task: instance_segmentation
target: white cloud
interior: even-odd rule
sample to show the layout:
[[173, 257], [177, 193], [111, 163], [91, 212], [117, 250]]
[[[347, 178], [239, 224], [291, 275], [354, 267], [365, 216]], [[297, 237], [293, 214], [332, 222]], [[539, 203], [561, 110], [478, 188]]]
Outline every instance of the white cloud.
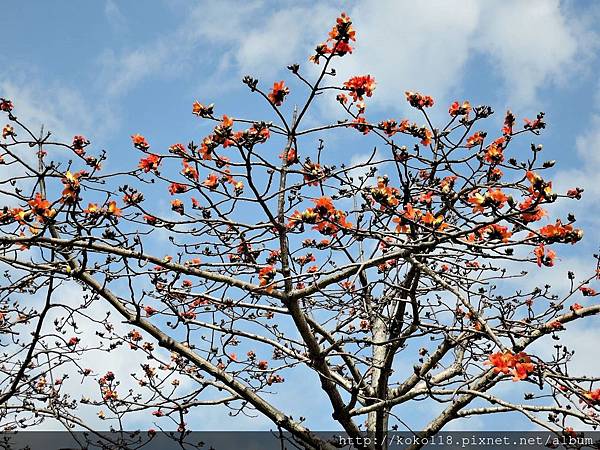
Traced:
[[578, 219], [582, 219], [585, 225], [584, 230], [588, 236], [584, 236], [585, 240], [595, 245], [600, 237], [599, 229], [600, 219], [596, 214], [591, 214], [590, 211], [597, 211], [600, 206], [600, 185], [598, 175], [600, 171], [600, 115], [592, 115], [592, 117], [585, 133], [577, 137], [575, 144], [576, 153], [582, 163], [578, 163], [575, 167], [559, 171], [553, 178], [554, 190], [562, 194], [568, 190], [577, 186], [584, 189], [582, 200], [578, 201], [561, 201], [552, 211], [553, 215], [563, 216], [568, 212], [573, 212]]
[[559, 1], [459, 2], [438, 1], [417, 3], [404, 1], [388, 0], [375, 3], [360, 3], [351, 12], [358, 34], [357, 52], [344, 62], [344, 74], [371, 71], [379, 82], [376, 95], [369, 103], [390, 107], [404, 105], [403, 90], [418, 90], [430, 94], [443, 101], [452, 100], [465, 75], [465, 71], [474, 57], [482, 57], [481, 62], [488, 63], [504, 82], [502, 89], [512, 104], [527, 105], [534, 101], [538, 90], [550, 83], [562, 81], [580, 67], [579, 60], [591, 49], [590, 42], [591, 33], [571, 16], [565, 5]]
[[[356, 52], [335, 63], [341, 78], [371, 72], [378, 81], [377, 91], [370, 104], [394, 109], [405, 108], [404, 90], [417, 90], [429, 93], [444, 103], [454, 99], [470, 63], [477, 57], [490, 66], [504, 83], [495, 95], [505, 97], [512, 105], [527, 106], [534, 101], [540, 88], [563, 81], [583, 67], [582, 61], [593, 49], [591, 27], [575, 17], [568, 5], [557, 0], [521, 2], [514, 0], [508, 2], [446, 1], [418, 2], [382, 0], [375, 2], [360, 2], [348, 9], [357, 30]], [[106, 53], [101, 60], [109, 93], [115, 95], [124, 92], [146, 77], [169, 75], [175, 66], [180, 70], [211, 67], [221, 81], [247, 73], [268, 78], [291, 62], [304, 63], [315, 45], [324, 40], [341, 8], [334, 5], [295, 4], [291, 6], [257, 0], [245, 3], [227, 1], [192, 7], [180, 27], [151, 43], [119, 53]], [[221, 68], [224, 61], [227, 71]]]
[[432, 2], [412, 2], [388, 0], [375, 3], [360, 3], [350, 12], [357, 34], [356, 52], [345, 58], [339, 75], [344, 79], [351, 75], [372, 73], [378, 83], [375, 95], [368, 103], [397, 109], [405, 105], [404, 90], [428, 92], [437, 98], [444, 97], [460, 83], [464, 67], [469, 55], [470, 39], [477, 26], [479, 11], [478, 3], [472, 0], [461, 2], [460, 8], [451, 2], [441, 0]]
[[125, 17], [120, 10], [118, 4], [113, 0], [107, 0], [105, 6], [104, 12], [108, 22], [113, 28], [118, 30], [123, 29], [126, 24], [126, 20]]
[[479, 27], [473, 38], [475, 48], [490, 57], [491, 64], [497, 69], [503, 78], [510, 102], [525, 106], [536, 101], [536, 94], [539, 89], [547, 84], [561, 82], [581, 68], [581, 59], [592, 49], [593, 35], [578, 22], [567, 8], [565, 3], [558, 0], [537, 0], [525, 2], [514, 0], [503, 2], [486, 2], [481, 14]]

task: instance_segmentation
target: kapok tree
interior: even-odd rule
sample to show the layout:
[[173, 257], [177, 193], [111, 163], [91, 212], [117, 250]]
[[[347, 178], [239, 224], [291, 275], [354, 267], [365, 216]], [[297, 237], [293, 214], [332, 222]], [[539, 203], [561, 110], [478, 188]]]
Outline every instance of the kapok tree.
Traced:
[[[143, 415], [157, 427], [187, 432], [195, 427], [185, 417], [198, 408], [230, 407], [231, 413], [260, 414], [308, 448], [334, 448], [311, 431], [309, 422], [275, 406], [291, 378], [313, 376], [315, 393], [327, 398], [332, 419], [352, 438], [370, 432], [382, 449], [386, 430], [410, 427], [409, 419], [395, 414], [399, 407], [428, 399], [439, 408], [424, 428], [412, 430], [425, 437], [433, 436], [451, 422], [475, 415], [515, 412], [540, 427], [562, 433], [580, 425], [597, 426], [600, 392], [596, 378], [569, 374], [570, 351], [559, 341], [572, 322], [600, 314], [600, 304], [591, 303], [595, 266], [587, 278], [569, 272], [570, 286], [560, 297], [526, 279], [523, 265], [542, 271], [560, 261], [558, 247], [577, 243], [582, 237], [573, 217], [547, 217], [548, 204], [581, 197], [581, 188], [555, 193], [546, 173], [555, 163], [539, 161], [542, 146], [525, 140], [537, 137], [545, 126], [543, 113], [521, 125], [509, 111], [500, 130], [486, 130], [484, 123], [493, 109], [459, 100], [450, 105], [446, 122], [434, 127], [427, 111], [435, 105], [431, 96], [406, 91], [418, 121], [367, 117], [366, 104], [377, 86], [371, 75], [355, 76], [338, 84], [334, 63], [352, 52], [356, 35], [349, 17], [343, 13], [310, 60], [319, 70], [314, 80], [297, 65], [289, 66], [299, 100], [293, 108], [288, 85], [282, 80], [265, 89], [251, 76], [243, 80], [253, 94], [271, 106], [272, 114], [264, 121], [217, 114], [216, 107], [195, 102], [192, 111], [203, 123], [214, 123], [211, 133], [199, 139], [155, 149], [141, 134], [132, 134], [133, 152], [140, 152], [139, 165], [104, 173], [102, 163], [108, 158], [118, 167], [118, 155], [95, 153], [85, 136], [64, 144], [28, 128], [17, 116], [10, 99], [0, 100], [9, 122], [2, 131], [2, 209], [0, 213], [1, 261], [5, 271], [0, 292], [0, 331], [2, 335], [0, 414], [4, 428], [24, 428], [51, 417], [69, 426], [89, 427], [79, 412], [90, 407], [112, 427], [123, 426], [126, 415]], [[342, 118], [326, 125], [302, 126], [317, 100], [336, 97]], [[113, 372], [110, 361], [131, 356], [143, 354], [145, 361], [130, 374]], [[69, 392], [82, 381], [96, 386], [79, 399]], [[325, 148], [325, 137], [338, 134], [344, 148]], [[69, 285], [81, 290], [80, 298], [66, 299], [60, 290]], [[358, 163], [348, 163], [346, 146], [365, 155]], [[515, 396], [500, 396], [496, 387], [511, 383]], [[539, 341], [557, 350], [543, 354], [531, 350]], [[149, 197], [169, 200], [169, 210]]]

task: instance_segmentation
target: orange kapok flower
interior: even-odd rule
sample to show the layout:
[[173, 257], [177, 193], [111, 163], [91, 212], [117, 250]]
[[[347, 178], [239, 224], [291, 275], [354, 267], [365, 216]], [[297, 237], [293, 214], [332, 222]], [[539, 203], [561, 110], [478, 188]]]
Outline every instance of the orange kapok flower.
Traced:
[[141, 159], [138, 166], [141, 169], [146, 173], [153, 171], [157, 172], [161, 161], [161, 158], [157, 155], [152, 154], [146, 158]]
[[212, 173], [214, 174], [210, 174], [207, 178], [202, 184], [212, 190], [217, 188], [218, 184], [219, 184], [219, 180], [216, 174]]
[[534, 253], [538, 266], [540, 267], [543, 265], [551, 268], [554, 264], [554, 260], [557, 254], [552, 250], [546, 250], [543, 244], [541, 244], [535, 248]]
[[200, 117], [209, 117], [213, 114], [214, 104], [211, 104], [206, 106], [202, 104], [197, 101], [196, 100], [193, 104], [192, 113]]
[[513, 381], [519, 381], [527, 378], [535, 369], [535, 364], [531, 363], [531, 358], [526, 353], [522, 352], [515, 354], [510, 351], [503, 352], [499, 352], [489, 355], [488, 359], [485, 364], [493, 366], [495, 373], [512, 374], [513, 376]]
[[373, 92], [375, 88], [375, 79], [369, 75], [365, 75], [363, 76], [356, 76], [352, 77], [344, 83], [344, 87], [350, 91], [350, 96], [356, 101], [363, 100], [363, 96], [371, 97]]
[[268, 99], [276, 106], [281, 106], [285, 98], [289, 93], [289, 88], [285, 84], [283, 80], [279, 82], [275, 82], [271, 91], [268, 95]]
[[480, 132], [478, 131], [471, 136], [467, 138], [467, 142], [466, 146], [469, 148], [482, 144], [486, 135], [484, 132]]
[[145, 137], [139, 134], [135, 134], [131, 136], [131, 137], [134, 147], [144, 151], [148, 149], [149, 149], [150, 146], [147, 141]]
[[106, 213], [108, 216], [112, 216], [117, 217], [121, 216], [121, 209], [117, 207], [116, 203], [117, 202], [113, 200], [108, 202], [108, 207], [107, 205]]
[[269, 292], [273, 290], [273, 286], [268, 286], [267, 285], [271, 284], [275, 277], [277, 272], [274, 266], [270, 265], [260, 269], [259, 274], [259, 286], [263, 287], [267, 286], [266, 290]]
[[413, 107], [421, 109], [427, 107], [432, 107], [434, 104], [434, 99], [430, 96], [421, 94], [410, 91], [405, 91], [406, 99], [409, 103]]
[[472, 108], [469, 101], [464, 101], [461, 105], [458, 101], [454, 101], [456, 102], [453, 102], [449, 109], [449, 113], [451, 116], [466, 115], [470, 112]]

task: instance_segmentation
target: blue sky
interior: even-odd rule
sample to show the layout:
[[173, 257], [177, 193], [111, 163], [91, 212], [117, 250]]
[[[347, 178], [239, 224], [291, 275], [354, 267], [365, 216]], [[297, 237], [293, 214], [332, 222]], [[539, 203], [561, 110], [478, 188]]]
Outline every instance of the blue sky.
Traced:
[[[290, 80], [284, 66], [296, 62], [309, 67], [307, 57], [318, 42], [322, 41], [338, 13], [344, 9], [353, 19], [357, 34], [356, 52], [339, 64], [340, 82], [346, 75], [372, 74], [379, 83], [367, 111], [378, 120], [410, 114], [402, 96], [405, 90], [422, 91], [443, 105], [462, 99], [494, 107], [500, 120], [508, 107], [520, 118], [534, 118], [540, 109], [547, 113], [548, 128], [540, 141], [545, 145], [544, 158], [558, 161], [553, 177], [558, 191], [576, 185], [586, 188], [584, 199], [573, 208], [586, 233], [583, 244], [561, 256], [573, 267], [585, 267], [587, 255], [596, 250], [599, 242], [600, 114], [600, 7], [594, 1], [411, 1], [383, 0], [367, 2], [249, 1], [192, 2], [180, 0], [75, 2], [61, 0], [20, 2], [3, 5], [3, 38], [0, 42], [0, 96], [11, 98], [21, 119], [35, 127], [42, 123], [66, 141], [76, 134], [85, 134], [97, 149], [107, 149], [111, 169], [136, 164], [140, 154], [131, 151], [129, 135], [141, 132], [158, 148], [203, 137], [207, 130], [191, 113], [191, 102], [216, 103], [218, 112], [274, 120], [266, 109], [253, 99], [240, 81], [246, 73], [260, 78], [264, 87], [284, 78]], [[323, 101], [309, 120], [332, 120], [331, 104]], [[360, 158], [364, 150], [335, 147], [331, 157]], [[304, 389], [300, 384], [283, 403], [294, 404]], [[325, 428], [330, 421], [313, 417], [311, 425]], [[587, 342], [599, 337], [581, 329]], [[305, 413], [312, 405], [302, 402]]]

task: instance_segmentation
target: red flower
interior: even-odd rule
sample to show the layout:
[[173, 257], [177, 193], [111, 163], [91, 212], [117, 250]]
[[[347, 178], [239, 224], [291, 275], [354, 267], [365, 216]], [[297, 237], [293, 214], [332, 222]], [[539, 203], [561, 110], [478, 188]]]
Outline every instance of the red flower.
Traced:
[[497, 353], [491, 354], [485, 364], [493, 366], [495, 373], [501, 373], [508, 374], [512, 365], [512, 361], [513, 355], [509, 352], [502, 353], [498, 351]]
[[552, 250], [548, 250], [546, 251], [543, 244], [541, 244], [534, 250], [534, 254], [536, 257], [537, 263], [540, 268], [543, 265], [551, 268], [554, 264], [554, 260], [557, 254]]
[[442, 231], [449, 226], [444, 220], [444, 218], [442, 215], [434, 216], [429, 210], [421, 219], [422, 222], [435, 230]]
[[116, 203], [113, 199], [113, 201], [109, 201], [108, 204], [105, 214], [108, 216], [112, 216], [117, 217], [121, 216], [121, 209], [117, 207]]
[[355, 42], [355, 31], [352, 27], [352, 22], [349, 16], [343, 11], [340, 16], [336, 20], [336, 25], [332, 29], [329, 34], [328, 41], [342, 41], [347, 42], [351, 40]]
[[44, 221], [53, 217], [56, 215], [56, 210], [50, 208], [51, 204], [48, 200], [43, 198], [40, 193], [36, 193], [34, 199], [28, 201], [28, 203], [31, 208], [33, 213], [36, 214], [41, 221]]
[[341, 93], [336, 96], [336, 100], [342, 104], [346, 104], [348, 100], [348, 98], [345, 94]]
[[270, 265], [260, 269], [259, 274], [259, 284], [262, 288], [266, 286], [267, 293], [273, 290], [273, 286], [267, 286], [271, 284], [275, 277], [277, 272], [274, 266]]
[[400, 127], [397, 127], [397, 122], [392, 119], [390, 120], [383, 121], [378, 124], [379, 128], [389, 137], [393, 136], [396, 132], [400, 131]]
[[600, 402], [600, 389], [597, 389], [593, 391], [589, 391], [584, 394], [585, 397], [590, 400], [594, 403], [596, 403]]
[[296, 149], [294, 148], [289, 148], [286, 153], [285, 149], [284, 151], [281, 155], [280, 153], [280, 158], [284, 161], [286, 165], [291, 165], [299, 162]]
[[425, 127], [420, 130], [420, 136], [422, 139], [420, 143], [425, 146], [430, 145], [433, 135], [432, 131]]
[[570, 189], [568, 190], [566, 195], [570, 198], [577, 199], [575, 200], [580, 200], [584, 191], [584, 189], [579, 187], [575, 187], [577, 188]]
[[13, 107], [13, 105], [12, 101], [9, 100], [4, 98], [0, 98], [0, 110], [3, 111], [8, 112], [12, 111]]
[[266, 370], [268, 367], [268, 362], [265, 360], [261, 360], [260, 362], [259, 360], [258, 366], [257, 364], [259, 370]]
[[183, 144], [179, 143], [175, 143], [177, 144], [173, 144], [168, 148], [169, 152], [178, 155], [184, 155], [186, 154], [186, 150]]
[[182, 201], [178, 199], [176, 199], [171, 201], [171, 209], [176, 212], [182, 215], [184, 214], [184, 206]]
[[353, 97], [354, 101], [363, 100], [363, 96], [371, 97], [374, 89], [375, 89], [375, 79], [368, 75], [362, 76], [356, 76], [351, 78], [344, 83], [344, 87], [350, 91], [350, 95]]
[[268, 95], [268, 99], [276, 106], [280, 106], [283, 102], [285, 97], [290, 92], [288, 87], [286, 87], [284, 81], [275, 82], [271, 91]]
[[172, 195], [183, 193], [187, 191], [187, 187], [188, 186], [177, 183], [172, 183], [169, 187], [168, 192]]
[[504, 125], [502, 130], [504, 135], [508, 136], [512, 135], [513, 131], [513, 127], [516, 119], [514, 115], [509, 109], [506, 113], [504, 121]]
[[212, 190], [216, 189], [219, 183], [219, 180], [216, 174], [210, 174], [207, 178], [202, 184]]
[[198, 172], [195, 168], [191, 166], [185, 161], [183, 161], [183, 167], [182, 174], [187, 178], [192, 180], [197, 181], [199, 176]]
[[540, 113], [534, 121], [530, 120], [526, 118], [524, 120], [525, 123], [524, 128], [532, 131], [545, 128], [546, 125], [543, 119], [544, 115], [544, 113]]
[[463, 115], [468, 115], [471, 110], [472, 109], [470, 103], [468, 101], [464, 101], [461, 105], [458, 101], [454, 101], [456, 102], [453, 102], [449, 109], [449, 114], [454, 117], [454, 116]]
[[144, 215], [143, 217], [147, 224], [151, 225], [155, 225], [156, 224], [158, 220], [156, 217], [149, 215]]
[[84, 153], [81, 151], [85, 148], [84, 147], [90, 144], [90, 141], [85, 138], [84, 136], [78, 135], [73, 137], [72, 146], [75, 151], [79, 154], [80, 154]]
[[533, 206], [534, 202], [538, 203], [537, 202], [537, 198], [533, 197], [528, 197], [525, 201], [519, 204], [519, 209], [522, 211], [521, 215], [521, 219], [526, 223], [535, 222], [541, 220], [547, 214], [545, 210], [538, 205]]
[[479, 235], [490, 240], [498, 240], [504, 242], [508, 242], [513, 233], [509, 231], [507, 227], [496, 224], [492, 224], [486, 226], [479, 230]]
[[431, 107], [434, 105], [434, 101], [432, 97], [418, 93], [416, 93], [409, 91], [405, 91], [406, 98], [410, 105], [416, 108], [421, 109], [427, 107]]
[[598, 294], [595, 289], [585, 286], [583, 286], [579, 288], [583, 296], [597, 296]]
[[99, 215], [101, 211], [97, 204], [95, 203], [89, 203], [88, 206], [88, 208], [83, 211], [84, 213], [92, 215]]
[[[336, 24], [332, 29], [330, 33], [327, 42], [318, 45], [315, 50], [315, 54], [308, 59], [318, 65], [320, 61], [320, 58], [328, 54], [342, 56], [348, 53], [352, 53], [353, 49], [349, 42], [355, 40], [355, 32], [352, 27], [352, 23], [349, 16], [343, 13], [336, 19]], [[327, 43], [332, 41], [334, 42], [331, 48]]]
[[134, 147], [144, 151], [148, 149], [150, 147], [145, 137], [139, 134], [136, 134], [131, 136]]
[[486, 133], [478, 131], [471, 136], [467, 138], [467, 147], [469, 148], [482, 144], [486, 135]]
[[325, 169], [321, 165], [317, 163], [308, 162], [304, 165], [303, 169], [304, 181], [310, 186], [318, 186], [320, 181], [321, 181], [326, 177], [327, 173]]
[[503, 137], [497, 139], [487, 147], [485, 154], [485, 160], [492, 164], [498, 164], [504, 161], [503, 148], [504, 141], [505, 141]]
[[473, 212], [483, 212], [486, 207], [492, 207], [497, 209], [501, 209], [509, 198], [499, 189], [490, 189], [483, 196], [478, 192], [473, 193], [472, 196], [466, 200], [473, 205]]
[[513, 375], [513, 381], [517, 381], [525, 379], [535, 370], [535, 365], [531, 362], [531, 358], [526, 353], [521, 352], [515, 355], [510, 351], [493, 353], [491, 354], [485, 364], [493, 366], [496, 373], [511, 374]]
[[146, 158], [141, 159], [138, 166], [141, 169], [146, 173], [151, 172], [149, 171], [154, 171], [158, 174], [158, 169], [161, 162], [161, 158], [157, 155], [152, 154]]
[[535, 365], [531, 362], [531, 358], [524, 352], [519, 352], [515, 357], [514, 367], [513, 374], [513, 381], [517, 381], [522, 380], [527, 378], [529, 374], [535, 370]]
[[543, 227], [538, 232], [543, 236], [547, 242], [561, 242], [574, 244], [583, 238], [583, 230], [574, 229], [571, 224], [563, 225], [561, 221], [557, 219], [556, 223], [547, 225]]
[[193, 114], [198, 116], [201, 117], [208, 117], [212, 116], [214, 107], [214, 103], [207, 106], [203, 105], [197, 101], [196, 100], [193, 104]]
[[2, 130], [2, 138], [5, 139], [9, 136], [16, 136], [16, 134], [13, 127], [10, 125], [8, 124], [4, 126]]
[[369, 133], [372, 127], [371, 125], [367, 123], [366, 119], [362, 116], [359, 116], [350, 124], [351, 126], [361, 132], [365, 135]]

